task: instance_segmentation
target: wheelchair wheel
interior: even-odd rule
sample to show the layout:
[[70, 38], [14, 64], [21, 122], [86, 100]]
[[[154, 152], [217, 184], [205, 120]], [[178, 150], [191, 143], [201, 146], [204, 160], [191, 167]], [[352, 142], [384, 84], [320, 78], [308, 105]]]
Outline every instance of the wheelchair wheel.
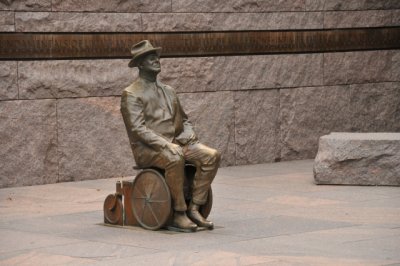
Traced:
[[103, 207], [104, 217], [104, 222], [108, 224], [118, 225], [122, 225], [123, 223], [122, 216], [123, 218], [123, 208], [122, 199], [118, 196], [114, 194], [111, 194], [106, 197]]
[[157, 230], [164, 226], [170, 216], [171, 210], [171, 196], [167, 185], [162, 175], [158, 171], [151, 169], [146, 169], [139, 173], [136, 177], [133, 183], [132, 201], [131, 204], [133, 213], [139, 224], [143, 227], [150, 230]]

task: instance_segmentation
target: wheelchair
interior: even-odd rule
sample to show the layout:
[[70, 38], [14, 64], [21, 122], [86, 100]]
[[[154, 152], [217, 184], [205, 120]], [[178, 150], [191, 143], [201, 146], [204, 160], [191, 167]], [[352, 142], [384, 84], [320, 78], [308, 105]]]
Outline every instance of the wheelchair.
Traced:
[[[172, 222], [173, 217], [172, 198], [164, 177], [164, 171], [155, 167], [147, 168], [133, 168], [140, 171], [132, 181], [117, 181], [116, 186], [116, 193], [108, 195], [105, 200], [103, 208], [104, 214], [104, 223], [107, 224], [125, 226], [140, 226], [149, 230], [157, 230], [163, 228], [169, 228]], [[195, 166], [187, 163], [185, 166], [184, 194], [187, 205], [191, 202], [192, 185], [196, 170]], [[200, 207], [199, 211], [205, 219], [211, 213], [213, 198], [212, 190], [210, 186], [206, 203]]]

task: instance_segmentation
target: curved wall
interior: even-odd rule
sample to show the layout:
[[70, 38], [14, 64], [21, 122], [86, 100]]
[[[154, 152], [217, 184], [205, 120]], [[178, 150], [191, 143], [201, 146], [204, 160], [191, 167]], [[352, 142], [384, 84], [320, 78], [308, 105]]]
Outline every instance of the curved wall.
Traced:
[[[172, 58], [162, 58], [162, 72], [160, 78], [166, 83], [174, 86], [202, 141], [223, 151], [223, 166], [314, 158], [320, 136], [333, 131], [400, 131], [400, 50], [377, 50], [356, 52]], [[120, 92], [135, 79], [137, 72], [127, 67], [128, 59], [97, 60], [0, 61], [0, 187], [16, 186], [134, 175], [132, 168], [134, 164], [119, 109]], [[126, 1], [118, 4], [114, 1], [35, 0], [19, 1], [0, 1], [0, 32], [148, 32], [323, 29], [365, 27], [400, 26], [400, 1], [289, 0], [283, 1], [230, 0], [226, 1], [180, 0]]]

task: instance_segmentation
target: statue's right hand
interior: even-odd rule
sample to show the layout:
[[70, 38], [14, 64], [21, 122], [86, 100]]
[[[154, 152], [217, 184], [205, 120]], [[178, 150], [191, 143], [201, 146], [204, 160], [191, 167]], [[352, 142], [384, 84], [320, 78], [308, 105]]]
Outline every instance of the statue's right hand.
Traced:
[[183, 152], [182, 147], [176, 144], [172, 143], [168, 143], [166, 146], [167, 149], [173, 154], [183, 156]]

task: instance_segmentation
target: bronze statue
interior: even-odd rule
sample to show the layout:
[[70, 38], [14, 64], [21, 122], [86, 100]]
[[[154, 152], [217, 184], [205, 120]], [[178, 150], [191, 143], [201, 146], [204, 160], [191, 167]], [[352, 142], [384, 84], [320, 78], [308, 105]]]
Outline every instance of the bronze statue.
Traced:
[[[181, 106], [178, 98], [173, 88], [158, 81], [157, 76], [161, 70], [159, 55], [161, 47], [154, 48], [149, 41], [145, 40], [133, 45], [131, 52], [133, 58], [129, 63], [129, 67], [139, 67], [139, 77], [128, 87], [123, 90], [121, 101], [121, 110], [129, 138], [132, 151], [137, 165], [142, 168], [155, 167], [165, 170], [165, 179], [171, 193], [174, 214], [172, 226], [182, 231], [196, 231], [198, 226], [213, 229], [213, 223], [205, 219], [199, 212], [199, 207], [206, 202], [208, 191], [217, 172], [221, 156], [218, 151], [200, 143], [187, 116]], [[192, 199], [188, 207], [186, 204], [183, 191], [185, 162], [189, 162], [195, 165], [196, 171], [193, 182]]]

